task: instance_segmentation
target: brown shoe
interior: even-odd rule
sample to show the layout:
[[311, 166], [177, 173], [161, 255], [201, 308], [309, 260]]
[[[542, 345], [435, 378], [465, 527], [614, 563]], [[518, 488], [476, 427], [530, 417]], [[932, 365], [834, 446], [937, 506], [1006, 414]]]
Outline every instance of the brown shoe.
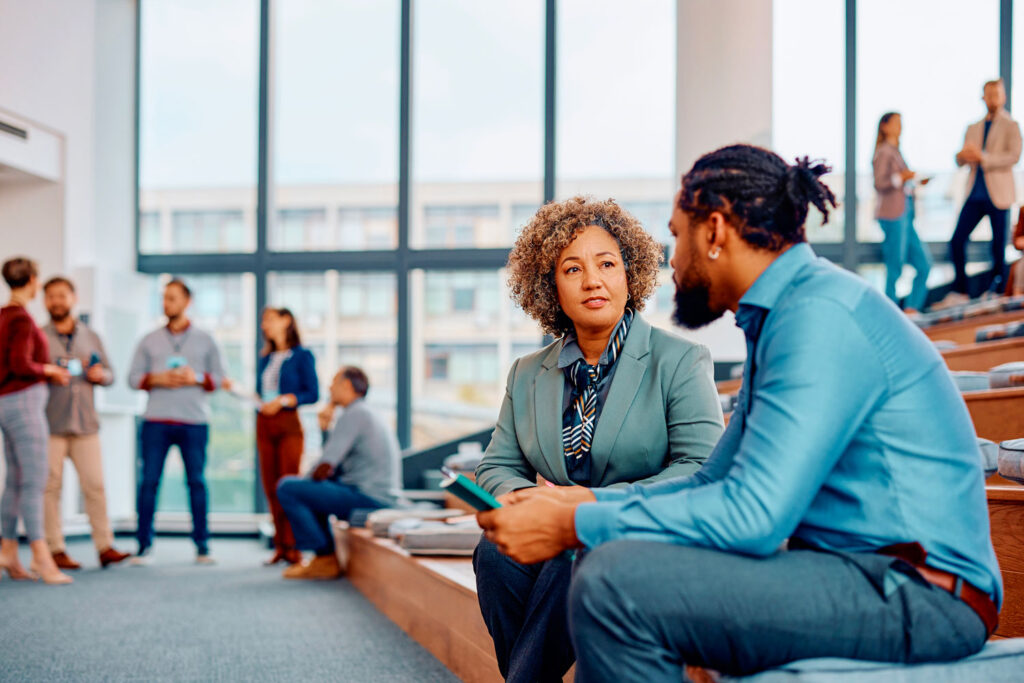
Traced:
[[264, 561], [263, 564], [266, 566], [271, 566], [277, 564], [285, 559], [285, 551], [279, 548], [277, 548], [271, 557]]
[[290, 579], [327, 580], [336, 579], [343, 573], [337, 558], [334, 554], [322, 556], [317, 556], [307, 563], [294, 565], [283, 571], [283, 578]]
[[99, 553], [99, 561], [102, 568], [106, 568], [108, 565], [119, 563], [129, 558], [130, 554], [119, 551], [113, 547], [109, 547]]
[[302, 564], [303, 558], [301, 551], [294, 549], [284, 550], [284, 560], [290, 565]]
[[81, 569], [81, 565], [68, 556], [64, 550], [56, 553], [52, 553], [53, 560], [59, 569], [70, 570], [76, 570]]

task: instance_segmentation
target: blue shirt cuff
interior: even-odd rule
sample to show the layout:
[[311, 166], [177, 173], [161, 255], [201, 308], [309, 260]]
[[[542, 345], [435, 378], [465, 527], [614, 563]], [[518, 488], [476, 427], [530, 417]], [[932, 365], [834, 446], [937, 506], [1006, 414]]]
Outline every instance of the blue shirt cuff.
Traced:
[[577, 539], [589, 549], [616, 538], [616, 520], [621, 507], [620, 503], [583, 503], [576, 508], [574, 520]]
[[594, 495], [597, 502], [615, 502], [625, 500], [629, 495], [627, 488], [594, 488], [590, 490]]

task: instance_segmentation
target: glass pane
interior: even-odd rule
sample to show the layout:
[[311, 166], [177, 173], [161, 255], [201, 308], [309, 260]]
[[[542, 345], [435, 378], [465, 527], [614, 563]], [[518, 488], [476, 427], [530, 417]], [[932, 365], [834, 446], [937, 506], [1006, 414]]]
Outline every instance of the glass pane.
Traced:
[[625, 3], [608, 0], [562, 0], [558, 5], [557, 150], [556, 197], [563, 199], [576, 194], [589, 194], [601, 198], [612, 197], [635, 213], [649, 231], [663, 241], [668, 242], [667, 224], [677, 183], [674, 166], [675, 115], [676, 3], [671, 0], [641, 0]]
[[[834, 170], [823, 179], [842, 203], [845, 179], [844, 167], [845, 107], [845, 0], [775, 0], [773, 4], [772, 123], [772, 148], [790, 164], [798, 156], [825, 160]], [[828, 224], [822, 225], [822, 214], [812, 209], [808, 217], [807, 234], [811, 242], [842, 242], [844, 235], [843, 209], [840, 203], [840, 209], [831, 213]], [[815, 36], [814, 58], [810, 60], [804, 47], [809, 35]], [[808, 106], [808, 83], [814, 83], [814, 105]]]
[[543, 336], [539, 327], [511, 302], [507, 294], [504, 271], [416, 271], [411, 272], [411, 308], [414, 316], [412, 332], [413, 367], [413, 447], [422, 448], [493, 426], [503, 398], [507, 373], [514, 359], [539, 347]]
[[[966, 167], [958, 170], [954, 158], [962, 145], [966, 126], [981, 119], [987, 113], [981, 99], [983, 82], [999, 76], [999, 0], [978, 0], [969, 4], [951, 0], [906, 0], [896, 3], [879, 0], [860, 0], [857, 5], [858, 35], [858, 86], [857, 137], [858, 241], [880, 241], [883, 235], [874, 217], [875, 201], [871, 164], [880, 116], [887, 111], [900, 112], [903, 128], [900, 147], [909, 168], [933, 180], [917, 190], [915, 228], [925, 241], [947, 241], [951, 236], [966, 193]], [[949, 47], [962, 42], [964, 36], [970, 36], [970, 49], [958, 50]], [[987, 222], [973, 234], [976, 239], [990, 233]]]
[[434, 0], [416, 5], [413, 46], [413, 189], [410, 239], [413, 248], [496, 247], [511, 245], [525, 215], [531, 215], [542, 202], [543, 144], [544, 3], [539, 0], [492, 0], [483, 4], [472, 0]]
[[397, 246], [397, 193], [400, 3], [393, 1], [369, 0], [290, 0], [274, 5], [274, 69], [273, 166], [275, 207], [268, 233], [270, 250], [284, 251], [392, 249]]
[[[255, 348], [255, 277], [251, 274], [215, 275], [190, 275], [183, 278], [194, 294], [188, 315], [193, 325], [212, 334], [220, 348], [228, 376], [243, 387], [255, 388]], [[209, 439], [205, 472], [211, 512], [254, 513], [255, 459], [255, 415], [230, 394], [219, 390], [210, 395]], [[188, 512], [189, 506], [183, 463], [175, 447], [166, 462], [160, 490], [158, 510], [165, 512]], [[170, 279], [169, 274], [151, 277], [149, 312], [151, 325], [155, 327], [167, 324], [162, 312], [163, 285]]]
[[[267, 284], [269, 305], [289, 308], [295, 317], [303, 343], [315, 355], [322, 402], [326, 401], [334, 374], [342, 365], [357, 365], [365, 371], [371, 385], [366, 399], [394, 428], [396, 399], [396, 341], [397, 337], [396, 278], [393, 273], [341, 273], [332, 270], [321, 273], [269, 273]], [[317, 406], [305, 406], [300, 409], [300, 416], [306, 435], [303, 463], [311, 464], [321, 456], [321, 442], [318, 436]]]
[[173, 3], [148, 1], [141, 3], [139, 123], [139, 203], [143, 218], [140, 230], [139, 250], [144, 253], [252, 252], [255, 248], [255, 188], [256, 182], [259, 3], [252, 0], [224, 0], [213, 4], [204, 0], [179, 0]]

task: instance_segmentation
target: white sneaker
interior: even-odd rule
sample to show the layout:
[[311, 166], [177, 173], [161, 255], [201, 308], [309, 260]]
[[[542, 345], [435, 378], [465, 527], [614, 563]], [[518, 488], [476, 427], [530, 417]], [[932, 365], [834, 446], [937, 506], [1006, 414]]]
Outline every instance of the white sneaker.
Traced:
[[196, 565], [212, 565], [216, 564], [216, 560], [208, 553], [202, 554], [197, 554], [196, 559]]
[[129, 563], [132, 566], [149, 566], [152, 562], [152, 552], [151, 548], [145, 548], [130, 558]]

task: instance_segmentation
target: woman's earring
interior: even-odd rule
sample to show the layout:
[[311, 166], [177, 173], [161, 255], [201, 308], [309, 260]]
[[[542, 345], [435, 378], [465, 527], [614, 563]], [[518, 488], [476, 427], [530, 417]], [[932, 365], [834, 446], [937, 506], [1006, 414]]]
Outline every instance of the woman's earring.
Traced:
[[719, 257], [721, 252], [721, 248], [717, 247], [709, 250], [708, 255], [709, 259], [713, 260], [717, 260]]

